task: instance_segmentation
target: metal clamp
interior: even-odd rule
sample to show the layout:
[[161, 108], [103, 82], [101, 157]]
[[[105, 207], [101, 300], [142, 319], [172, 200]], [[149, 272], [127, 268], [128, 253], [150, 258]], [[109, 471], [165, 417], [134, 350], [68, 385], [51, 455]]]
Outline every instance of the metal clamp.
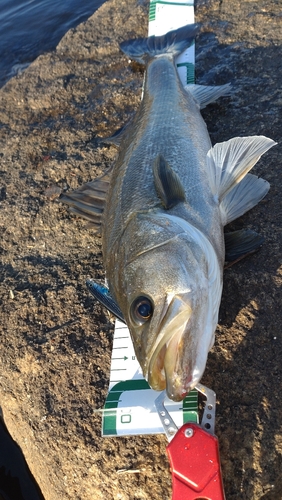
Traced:
[[164, 406], [165, 391], [161, 393], [155, 401], [155, 405], [169, 443], [167, 447], [167, 453], [171, 464], [173, 493], [172, 500], [225, 500], [225, 497], [221, 475], [218, 441], [214, 433], [216, 396], [214, 392], [201, 384], [197, 384], [196, 389], [207, 398], [206, 399], [201, 425], [192, 422], [184, 424], [179, 430], [169, 413]]

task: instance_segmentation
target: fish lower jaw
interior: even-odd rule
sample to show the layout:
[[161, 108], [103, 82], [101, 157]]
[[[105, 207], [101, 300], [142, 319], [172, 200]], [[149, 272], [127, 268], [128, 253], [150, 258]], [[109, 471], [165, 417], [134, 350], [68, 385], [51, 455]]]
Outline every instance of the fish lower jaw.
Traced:
[[159, 391], [166, 390], [168, 398], [177, 401], [183, 400], [188, 393], [195, 387], [203, 374], [197, 368], [189, 369], [184, 371], [179, 369], [179, 354], [182, 335], [178, 334], [173, 337], [170, 341], [155, 352], [150, 361], [148, 368], [147, 379], [150, 386], [153, 390]]
[[160, 391], [164, 390], [166, 387], [166, 378], [164, 366], [164, 359], [166, 354], [167, 346], [165, 344], [159, 351], [156, 357], [155, 353], [150, 362], [148, 366], [148, 371], [146, 377], [150, 386], [153, 390]]
[[167, 380], [167, 379], [163, 370], [157, 378], [148, 377], [148, 382], [150, 386], [153, 390], [160, 391], [166, 390], [167, 396], [170, 399], [176, 402], [182, 401], [186, 397], [190, 391], [194, 389], [201, 377], [188, 376], [184, 379], [176, 374], [175, 375], [172, 380]]
[[174, 380], [168, 380], [166, 386], [166, 390], [168, 398], [174, 401], [181, 401], [187, 396], [189, 392], [195, 388], [201, 377], [196, 377], [193, 375], [189, 375], [185, 377], [181, 377], [176, 373]]

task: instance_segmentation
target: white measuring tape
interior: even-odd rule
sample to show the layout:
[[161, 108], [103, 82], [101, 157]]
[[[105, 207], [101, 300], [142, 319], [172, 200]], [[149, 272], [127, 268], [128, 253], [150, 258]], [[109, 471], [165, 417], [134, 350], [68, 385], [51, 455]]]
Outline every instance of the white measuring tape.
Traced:
[[[128, 327], [117, 319], [115, 326], [110, 376], [109, 390], [103, 413], [102, 436], [113, 436], [164, 433], [164, 431], [154, 404], [160, 392], [150, 389], [143, 376], [141, 368], [136, 358]], [[177, 2], [158, 0], [151, 0], [150, 5], [148, 34], [159, 36], [173, 30], [194, 22], [194, 1], [190, 2], [178, 0]], [[197, 421], [198, 415], [198, 402], [197, 391], [190, 392], [183, 402], [175, 403], [167, 398], [165, 405], [178, 428], [188, 421]], [[183, 84], [194, 83], [195, 49], [194, 44], [177, 58], [176, 62], [180, 78]]]

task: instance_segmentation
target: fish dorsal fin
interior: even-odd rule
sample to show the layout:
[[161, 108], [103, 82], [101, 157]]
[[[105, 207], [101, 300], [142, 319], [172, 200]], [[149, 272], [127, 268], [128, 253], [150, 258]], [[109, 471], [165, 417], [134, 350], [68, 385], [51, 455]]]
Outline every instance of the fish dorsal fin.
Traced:
[[84, 184], [76, 190], [61, 195], [60, 201], [68, 205], [71, 212], [76, 214], [89, 221], [97, 232], [101, 232], [102, 217], [106, 203], [108, 190], [111, 177], [112, 166], [104, 175], [94, 180]]
[[200, 109], [204, 108], [209, 104], [216, 101], [219, 97], [230, 95], [232, 87], [230, 83], [224, 85], [218, 86], [206, 86], [194, 84], [189, 84], [184, 87], [185, 91], [192, 94]]
[[218, 197], [220, 201], [233, 189], [235, 185], [239, 183], [257, 162], [263, 153], [276, 144], [273, 140], [263, 136], [253, 136], [249, 137], [237, 137], [225, 142], [217, 144], [208, 151], [207, 158], [207, 170], [214, 195]]
[[155, 187], [158, 195], [161, 200], [163, 205], [165, 209], [169, 209], [181, 202], [185, 202], [185, 192], [181, 182], [177, 173], [173, 171], [169, 164], [162, 155], [158, 155], [154, 162], [153, 169]]
[[224, 234], [225, 244], [225, 261], [230, 262], [234, 261], [245, 255], [252, 253], [258, 250], [264, 242], [264, 238], [254, 231], [250, 230], [239, 230], [233, 232]]

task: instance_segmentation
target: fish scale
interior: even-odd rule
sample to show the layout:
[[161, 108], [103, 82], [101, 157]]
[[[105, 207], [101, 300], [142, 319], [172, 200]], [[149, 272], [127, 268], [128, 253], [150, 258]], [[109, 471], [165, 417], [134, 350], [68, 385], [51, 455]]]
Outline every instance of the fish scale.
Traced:
[[[132, 214], [154, 210], [160, 210], [160, 200], [157, 195], [154, 185], [152, 165], [154, 160], [158, 153], [163, 153], [168, 162], [173, 166], [174, 171], [179, 174], [187, 195], [188, 206], [179, 205], [172, 210], [172, 214], [178, 214], [202, 230], [210, 230], [213, 226], [214, 208], [204, 202], [209, 194], [207, 177], [203, 167], [196, 169], [194, 165], [204, 164], [204, 160], [211, 144], [205, 124], [199, 112], [193, 97], [183, 91], [180, 83], [177, 77], [175, 65], [172, 59], [162, 57], [152, 61], [146, 73], [144, 98], [139, 111], [132, 126], [121, 144], [121, 150], [126, 151], [126, 156], [121, 154], [114, 168], [113, 176], [123, 180], [113, 183], [109, 193], [105, 216], [107, 222], [103, 236], [103, 251], [107, 277], [113, 267], [113, 255], [118, 260], [123, 253], [123, 237], [128, 221], [132, 221]], [[167, 75], [165, 90], [161, 92], [159, 87], [162, 73]], [[119, 275], [118, 284], [110, 289], [115, 297], [121, 288], [121, 280]], [[211, 234], [215, 234], [222, 244], [222, 239], [218, 235], [218, 229], [214, 228]], [[125, 245], [131, 250], [133, 244], [128, 241]], [[150, 236], [150, 230], [146, 229], [146, 235]], [[135, 255], [141, 255], [140, 247]], [[191, 118], [194, 114], [196, 118], [193, 123]], [[199, 145], [199, 130], [202, 139]], [[194, 190], [192, 186], [197, 186], [201, 189]], [[114, 220], [109, 214], [115, 214]], [[141, 240], [142, 253], [144, 244]], [[146, 119], [150, 114], [151, 120]]]
[[[190, 208], [195, 208], [195, 214], [199, 213], [199, 207], [203, 202], [199, 190], [193, 193], [193, 186], [200, 186], [202, 190], [202, 196], [205, 197], [207, 180], [203, 166], [202, 171], [195, 169], [195, 164], [203, 164], [207, 153], [211, 146], [209, 138], [204, 121], [197, 111], [195, 102], [192, 96], [185, 95], [177, 78], [175, 66], [172, 60], [160, 58], [151, 64], [157, 68], [147, 70], [144, 99], [137, 117], [121, 148], [129, 146], [127, 150], [128, 161], [121, 156], [115, 167], [118, 176], [125, 175], [119, 192], [113, 183], [114, 192], [110, 190], [105, 219], [107, 220], [112, 211], [118, 211], [121, 215], [117, 220], [117, 224], [122, 221], [115, 233], [115, 237], [119, 239], [127, 220], [134, 211], [154, 208], [160, 206], [160, 201], [155, 191], [154, 186], [152, 167], [154, 159], [158, 153], [162, 153], [180, 176], [189, 201]], [[163, 73], [167, 75], [166, 83], [171, 79], [171, 84], [167, 83], [164, 90], [160, 91], [158, 78], [156, 82], [155, 73], [160, 74], [158, 66], [164, 67]], [[190, 211], [185, 215], [195, 221], [199, 218]], [[193, 123], [190, 117], [198, 113], [198, 124]], [[211, 220], [205, 212], [205, 220], [210, 228]], [[110, 245], [107, 241], [104, 246], [106, 254]], [[199, 145], [199, 129], [201, 137], [201, 142]], [[145, 118], [150, 114], [150, 122]]]

